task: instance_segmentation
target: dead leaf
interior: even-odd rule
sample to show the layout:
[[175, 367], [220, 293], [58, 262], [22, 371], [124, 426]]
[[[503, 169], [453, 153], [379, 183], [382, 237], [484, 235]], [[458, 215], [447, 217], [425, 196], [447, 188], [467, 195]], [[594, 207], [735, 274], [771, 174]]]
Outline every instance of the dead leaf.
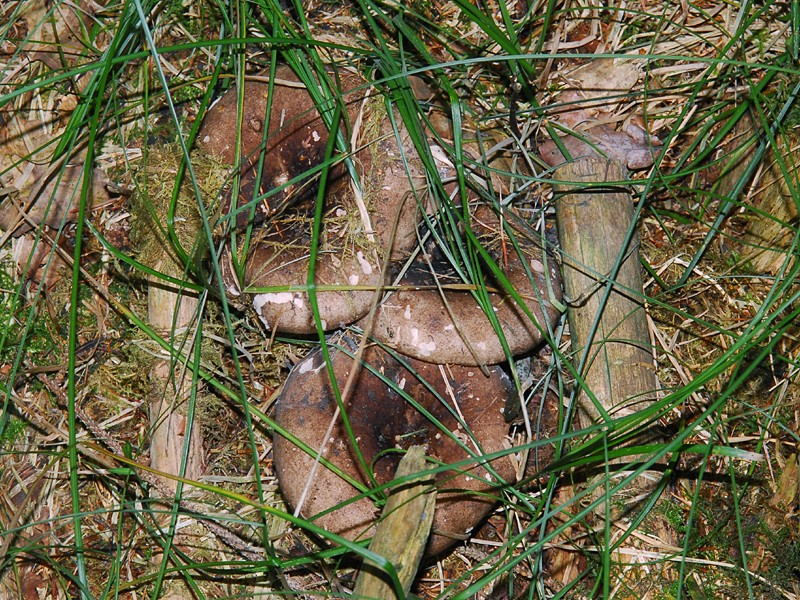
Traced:
[[41, 286], [45, 291], [53, 289], [70, 267], [59, 253], [55, 251], [48, 241], [44, 237], [37, 240], [35, 234], [29, 233], [15, 239], [12, 243], [12, 254], [17, 265], [18, 270], [24, 278], [35, 286]]
[[577, 68], [564, 77], [573, 86], [581, 90], [584, 96], [589, 99], [593, 99], [628, 93], [637, 84], [640, 74], [640, 69], [632, 62], [628, 60], [607, 58], [592, 60], [588, 63]]
[[787, 460], [784, 468], [779, 478], [776, 492], [770, 501], [770, 505], [780, 510], [791, 511], [795, 504], [798, 492], [798, 469], [797, 454], [791, 454]]
[[[43, 223], [55, 229], [59, 228], [63, 222], [72, 222], [76, 219], [83, 186], [83, 165], [70, 165], [63, 169], [55, 169], [48, 174], [49, 169], [42, 165], [34, 165], [30, 171], [30, 177], [24, 179], [21, 188], [16, 186], [7, 186], [4, 191], [5, 198], [0, 201], [0, 227], [4, 232], [19, 235], [30, 231]], [[102, 169], [94, 169], [91, 193], [89, 195], [90, 203], [102, 204], [111, 197], [108, 189], [109, 181]]]
[[[82, 189], [84, 151], [77, 151], [69, 157], [70, 165], [64, 169], [53, 167], [53, 153], [75, 107], [79, 93], [86, 79], [72, 78], [72, 89], [65, 91], [64, 86], [38, 87], [16, 98], [0, 109], [0, 228], [7, 234], [12, 230], [19, 235], [43, 223], [53, 227], [74, 219], [75, 208]], [[87, 29], [92, 23], [92, 16], [101, 6], [92, 0], [76, 4], [66, 3], [53, 4], [43, 0], [29, 0], [14, 12], [14, 30], [26, 33], [12, 44], [3, 46], [4, 53], [23, 58], [0, 79], [0, 85], [20, 86], [33, 76], [46, 75], [48, 70], [61, 71], [91, 60], [95, 51], [86, 42]], [[102, 171], [95, 169], [92, 196], [108, 199], [106, 188], [107, 178]]]

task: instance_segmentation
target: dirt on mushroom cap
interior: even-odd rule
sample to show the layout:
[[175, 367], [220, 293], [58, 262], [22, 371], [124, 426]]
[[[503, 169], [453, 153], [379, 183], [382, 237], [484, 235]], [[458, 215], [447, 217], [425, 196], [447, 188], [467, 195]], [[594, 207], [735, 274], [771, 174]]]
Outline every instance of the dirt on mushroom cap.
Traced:
[[[463, 462], [459, 467], [437, 474], [438, 496], [432, 536], [426, 554], [435, 555], [466, 536], [494, 507], [499, 489], [513, 482], [516, 467], [511, 455], [498, 456], [488, 466], [481, 456], [504, 451], [509, 428], [502, 415], [507, 396], [517, 393], [509, 377], [500, 367], [491, 367], [488, 379], [476, 368], [453, 366], [443, 367], [408, 358], [399, 359], [373, 345], [365, 350], [361, 367], [344, 409], [355, 439], [349, 438], [340, 416], [329, 439], [324, 436], [337, 405], [321, 351], [313, 352], [294, 368], [277, 403], [275, 416], [277, 424], [316, 451], [324, 445], [323, 458], [368, 488], [373, 477], [379, 485], [391, 481], [401, 449], [414, 445], [425, 445], [429, 456], [445, 465]], [[321, 464], [311, 476], [315, 458], [278, 433], [273, 442], [274, 462], [283, 493], [290, 505], [297, 507], [310, 476], [312, 480], [300, 512], [319, 526], [351, 539], [368, 539], [378, 512], [371, 500], [350, 501], [360, 491]], [[345, 336], [331, 350], [331, 366], [341, 389], [354, 363], [352, 355], [358, 344]], [[365, 461], [361, 464], [352, 444], [357, 443]], [[316, 519], [314, 515], [339, 507]]]

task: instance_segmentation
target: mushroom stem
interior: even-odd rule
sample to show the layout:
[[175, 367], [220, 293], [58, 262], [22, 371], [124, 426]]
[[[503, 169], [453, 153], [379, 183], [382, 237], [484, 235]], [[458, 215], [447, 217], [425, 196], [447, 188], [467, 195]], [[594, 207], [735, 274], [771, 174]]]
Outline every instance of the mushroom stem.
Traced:
[[658, 388], [649, 337], [641, 270], [638, 234], [629, 234], [634, 224], [634, 207], [632, 199], [622, 191], [608, 190], [588, 192], [583, 186], [597, 182], [623, 181], [627, 175], [621, 163], [597, 158], [584, 158], [556, 169], [554, 176], [559, 182], [555, 187], [559, 194], [556, 204], [559, 237], [563, 253], [563, 277], [569, 298], [581, 298], [581, 303], [570, 306], [567, 313], [573, 349], [588, 393], [581, 392], [578, 402], [586, 417], [584, 425], [626, 415], [648, 407], [656, 398]]
[[[572, 349], [581, 387], [577, 399], [583, 426], [619, 419], [651, 407], [658, 397], [658, 382], [649, 335], [635, 218], [634, 203], [629, 195], [620, 190], [608, 189], [613, 182], [624, 181], [628, 176], [622, 163], [598, 158], [583, 158], [557, 168], [554, 173], [558, 232], [562, 250], [562, 267], [566, 293], [571, 298], [581, 297], [581, 303], [571, 303], [567, 311]], [[640, 454], [611, 460], [613, 477], [627, 473], [649, 457]], [[650, 426], [630, 439], [629, 445], [660, 443], [662, 433], [657, 424]], [[653, 471], [638, 477], [631, 487], [642, 498], [657, 488]], [[598, 497], [607, 486], [610, 477], [608, 465], [598, 465], [593, 478], [603, 482], [592, 489]], [[607, 189], [586, 186], [606, 183]], [[597, 510], [603, 513], [602, 504]]]

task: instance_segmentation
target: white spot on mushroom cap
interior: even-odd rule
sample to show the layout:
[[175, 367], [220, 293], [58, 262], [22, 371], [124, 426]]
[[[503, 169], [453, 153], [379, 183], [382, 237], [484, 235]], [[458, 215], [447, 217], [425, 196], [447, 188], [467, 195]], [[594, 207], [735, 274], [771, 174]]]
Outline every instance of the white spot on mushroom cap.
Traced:
[[312, 132], [312, 137], [315, 142], [319, 142], [321, 138], [321, 137], [317, 131], [315, 130], [313, 131]]
[[442, 329], [445, 331], [451, 331], [455, 329], [454, 325], [452, 324], [448, 324]]
[[301, 363], [297, 365], [296, 369], [299, 374], [303, 374], [314, 369], [314, 360], [312, 355], [311, 357], [304, 359]]
[[423, 356], [430, 356], [436, 349], [436, 345], [434, 341], [427, 342], [418, 344], [418, 348]]
[[404, 390], [406, 384], [406, 380], [405, 377], [403, 377], [398, 384], [398, 386], [400, 390]]
[[433, 340], [425, 342], [420, 341], [420, 333], [419, 329], [415, 327], [410, 327], [411, 343], [418, 348], [422, 356], [430, 356], [436, 349], [436, 344]]
[[294, 294], [290, 292], [279, 292], [277, 293], [268, 293], [255, 295], [253, 298], [253, 304], [254, 308], [258, 313], [267, 304], [283, 304], [292, 302], [294, 298]]
[[532, 270], [538, 273], [544, 273], [544, 264], [540, 261], [537, 259], [531, 259], [530, 262], [530, 266]]
[[407, 304], [405, 307], [404, 316], [405, 319], [410, 320], [411, 318], [411, 309], [410, 305]]
[[359, 277], [355, 274], [351, 274], [350, 276], [349, 274], [348, 280], [349, 284], [353, 286], [358, 285], [359, 281]]
[[369, 275], [372, 273], [373, 269], [369, 262], [365, 258], [362, 251], [357, 251], [356, 257], [360, 265], [364, 274]]
[[211, 139], [210, 135], [205, 135], [203, 138], [203, 143], [209, 143]]

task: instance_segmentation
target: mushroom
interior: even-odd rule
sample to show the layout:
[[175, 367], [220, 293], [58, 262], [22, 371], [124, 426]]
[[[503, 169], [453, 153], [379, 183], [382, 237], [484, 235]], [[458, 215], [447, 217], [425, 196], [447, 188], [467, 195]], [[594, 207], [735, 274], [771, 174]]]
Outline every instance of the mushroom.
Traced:
[[[575, 132], [570, 135], [559, 136], [559, 140], [572, 159], [588, 156], [602, 155], [618, 160], [632, 170], [644, 169], [653, 165], [655, 156], [662, 145], [661, 140], [648, 132], [641, 118], [630, 118], [624, 124], [620, 132], [601, 122], [608, 114], [600, 113], [592, 116], [587, 109], [577, 106], [573, 106], [559, 115], [561, 121]], [[567, 160], [558, 144], [552, 139], [539, 145], [539, 153], [543, 161], [554, 168]], [[586, 101], [576, 92], [569, 91], [561, 94], [559, 100], [564, 103], [572, 104]]]
[[[273, 442], [274, 463], [285, 500], [313, 523], [352, 540], [370, 538], [378, 512], [373, 501], [365, 497], [353, 501], [360, 490], [323, 464], [314, 471], [315, 451], [322, 448], [322, 459], [368, 489], [373, 481], [379, 485], [391, 482], [402, 451], [413, 445], [424, 445], [430, 458], [441, 466], [457, 465], [436, 475], [438, 493], [431, 537], [425, 553], [433, 557], [465, 537], [493, 509], [500, 491], [514, 480], [517, 468], [512, 454], [483, 458], [507, 449], [509, 428], [503, 414], [507, 399], [517, 393], [511, 380], [499, 365], [488, 368], [488, 378], [479, 369], [460, 366], [443, 366], [396, 355], [376, 346], [367, 346], [342, 409], [353, 432], [350, 438], [341, 416], [329, 431], [329, 426], [338, 406], [321, 350], [314, 351], [294, 367], [277, 402], [274, 415], [279, 428]], [[329, 342], [331, 368], [340, 390], [352, 370], [358, 340], [344, 336]], [[310, 454], [291, 440], [293, 435], [310, 448]], [[552, 424], [544, 428], [543, 437], [551, 433]], [[539, 460], [547, 461], [546, 451], [539, 453]], [[363, 458], [363, 464], [354, 449], [356, 443]]]
[[[507, 437], [510, 430], [503, 414], [508, 401], [518, 393], [502, 367], [484, 365], [507, 359], [480, 306], [469, 293], [447, 294], [448, 314], [437, 291], [402, 290], [392, 295], [377, 311], [373, 334], [414, 356], [403, 356], [375, 346], [366, 346], [357, 366], [353, 358], [358, 341], [343, 335], [326, 343], [332, 345], [329, 366], [318, 349], [294, 367], [275, 406], [274, 463], [286, 501], [317, 525], [354, 540], [370, 536], [377, 515], [374, 502], [366, 497], [352, 500], [362, 490], [391, 481], [402, 449], [422, 444], [443, 467], [437, 477], [439, 491], [428, 555], [437, 554], [464, 536], [494, 507], [498, 492], [518, 474]], [[310, 256], [318, 184], [309, 173], [321, 164], [329, 137], [308, 91], [287, 68], [278, 69], [270, 106], [269, 85], [260, 80], [245, 82], [243, 116], [238, 117], [235, 91], [228, 92], [209, 112], [199, 134], [200, 146], [227, 162], [240, 164], [241, 194], [227, 203], [233, 227], [254, 229], [249, 244], [226, 249], [220, 264], [229, 297], [243, 306], [250, 302], [268, 328], [289, 333], [312, 333], [317, 326], [305, 288], [312, 265], [322, 329], [335, 329], [357, 320], [367, 312], [389, 261], [405, 259], [416, 246], [418, 191], [425, 185], [425, 171], [408, 133], [380, 102], [359, 91], [341, 94], [347, 117], [343, 139], [354, 140], [351, 158], [364, 194], [355, 191], [348, 171], [338, 164], [331, 169], [325, 196], [316, 263]], [[500, 283], [487, 276], [491, 301], [513, 353], [524, 353], [541, 340], [540, 330], [559, 316], [551, 301], [560, 298], [560, 281], [553, 261], [546, 266], [542, 252], [535, 244], [521, 242], [521, 257], [509, 255], [507, 263], [495, 244], [487, 244], [531, 313], [516, 303]], [[489, 233], [499, 232], [499, 220], [486, 208], [478, 210], [474, 227]], [[236, 155], [229, 135], [240, 122], [244, 124], [241, 161]], [[343, 405], [337, 403], [336, 392], [346, 379], [353, 381]], [[350, 74], [341, 78], [342, 89], [361, 87], [361, 80]], [[257, 181], [256, 157], [266, 153], [262, 178]], [[315, 450], [323, 448], [323, 466], [316, 470]], [[479, 351], [472, 353], [464, 339], [476, 338]], [[259, 194], [270, 201], [252, 208]], [[476, 322], [475, 331], [464, 328], [465, 320]], [[482, 368], [434, 363], [480, 364]], [[268, 108], [270, 116], [266, 134], [263, 127]], [[440, 335], [431, 343], [427, 343], [429, 333]], [[399, 317], [393, 306], [402, 301]]]
[[[649, 134], [634, 123], [630, 123], [621, 131], [617, 131], [605, 125], [596, 125], [584, 131], [572, 135], [558, 136], [561, 142], [568, 152], [571, 159], [602, 155], [618, 160], [632, 170], [638, 170], [648, 168], [653, 165], [655, 156], [661, 144], [660, 140], [654, 142]], [[539, 146], [539, 154], [548, 165], [555, 167], [567, 161], [564, 155], [554, 141], [550, 140]]]
[[[262, 144], [263, 128], [268, 106], [269, 84], [262, 81], [246, 81], [242, 123], [241, 198], [249, 202], [255, 190], [276, 192], [258, 205], [252, 223], [258, 227], [248, 245], [227, 250], [220, 263], [229, 299], [243, 306], [249, 301], [267, 327], [287, 333], [310, 333], [316, 330], [314, 313], [305, 291], [311, 259], [309, 251], [318, 182], [309, 172], [322, 163], [329, 135], [309, 93], [290, 70], [284, 66], [276, 71], [266, 144]], [[424, 169], [406, 130], [399, 125], [396, 130], [381, 99], [369, 99], [358, 76], [346, 75], [341, 77], [341, 88], [357, 90], [341, 94], [350, 127], [342, 129], [343, 139], [352, 140], [356, 151], [351, 155], [360, 183], [359, 191], [341, 163], [332, 168], [324, 200], [324, 214], [315, 267], [316, 293], [323, 329], [334, 329], [353, 322], [367, 313], [375, 288], [382, 283], [385, 249], [391, 247], [390, 259], [405, 258], [416, 243], [417, 210], [415, 192], [425, 184]], [[231, 133], [239, 121], [236, 109], [236, 90], [230, 90], [210, 109], [199, 134], [199, 146], [227, 162], [236, 163]], [[244, 209], [251, 204], [228, 201], [240, 230], [249, 224], [250, 211]], [[256, 182], [258, 154], [266, 152], [262, 177]], [[237, 270], [236, 261], [245, 266]]]
[[[443, 284], [462, 281], [440, 276], [449, 268], [443, 260], [428, 265], [425, 260], [418, 260], [400, 282], [401, 289], [388, 296], [379, 307], [369, 332], [374, 339], [402, 353], [428, 362], [467, 365], [497, 364], [508, 360], [508, 355], [484, 310], [469, 290], [460, 285], [455, 290]], [[556, 306], [562, 298], [560, 274], [554, 257], [546, 255], [538, 244], [533, 242], [512, 219], [508, 221], [518, 244], [519, 254], [509, 242], [505, 255], [500, 240], [504, 235], [499, 219], [487, 206], [481, 204], [472, 219], [473, 230], [480, 237], [493, 261], [500, 266], [509, 283], [524, 302], [531, 317], [483, 263], [487, 288], [493, 290], [488, 298], [512, 356], [524, 355], [543, 341], [542, 331], [554, 325], [560, 313]]]

